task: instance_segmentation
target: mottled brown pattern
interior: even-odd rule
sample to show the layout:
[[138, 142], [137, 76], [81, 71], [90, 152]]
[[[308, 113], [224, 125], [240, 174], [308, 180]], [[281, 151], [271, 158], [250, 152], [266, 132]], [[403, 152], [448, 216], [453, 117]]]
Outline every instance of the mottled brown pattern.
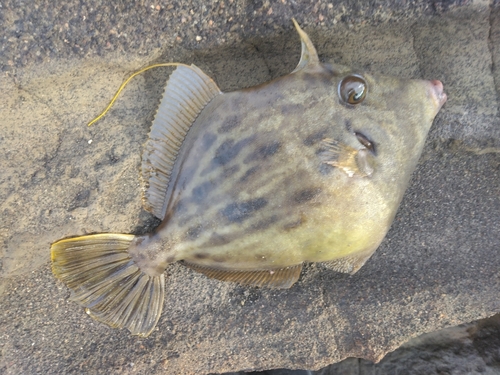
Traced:
[[318, 195], [321, 191], [321, 188], [309, 188], [296, 192], [293, 196], [293, 203], [296, 204], [302, 204], [308, 202]]
[[239, 172], [241, 168], [239, 164], [234, 164], [234, 165], [226, 167], [224, 167], [221, 178], [225, 179], [230, 178], [238, 172]]
[[232, 115], [222, 121], [222, 125], [217, 129], [218, 133], [226, 133], [232, 130], [241, 124], [241, 119], [236, 115]]
[[293, 221], [290, 221], [282, 226], [285, 232], [289, 232], [291, 230], [295, 229], [299, 227], [303, 224], [304, 220], [301, 218], [299, 218]]
[[210, 257], [210, 254], [208, 253], [195, 253], [194, 256], [196, 259], [206, 259]]
[[217, 135], [216, 135], [212, 133], [208, 132], [204, 134], [203, 135], [203, 140], [201, 146], [202, 146], [202, 150], [205, 151], [209, 150], [210, 148], [217, 138]]
[[239, 180], [240, 183], [245, 183], [247, 180], [249, 178], [255, 173], [259, 170], [260, 166], [256, 165], [258, 166], [253, 166], [247, 170]]
[[345, 119], [344, 123], [345, 127], [348, 132], [353, 133], [352, 123], [350, 119]]
[[251, 226], [251, 230], [256, 231], [263, 230], [268, 228], [272, 225], [277, 223], [280, 219], [277, 215], [272, 215], [271, 217], [265, 218], [259, 221]]
[[203, 230], [203, 226], [199, 225], [197, 226], [195, 226], [188, 228], [184, 237], [184, 240], [189, 241], [191, 241], [197, 238]]
[[[321, 261], [344, 256], [356, 249], [374, 251], [388, 227], [388, 217], [392, 217], [414, 165], [415, 143], [422, 144], [421, 129], [418, 124], [408, 124], [409, 119], [415, 120], [427, 97], [425, 86], [415, 82], [411, 89], [383, 78], [364, 76], [370, 91], [359, 107], [342, 105], [337, 89], [340, 81], [349, 74], [349, 69], [317, 65], [313, 70], [305, 69], [262, 85], [218, 96], [207, 106], [186, 138], [186, 146], [179, 155], [180, 163], [172, 178], [176, 183], [169, 193], [179, 201], [180, 209], [176, 209], [168, 225], [160, 228], [159, 237], [186, 260], [207, 267], [216, 263], [225, 268], [241, 268], [262, 267], [262, 262], [270, 267], [275, 264], [292, 265], [300, 263], [305, 259]], [[361, 132], [378, 146], [377, 163], [386, 163], [383, 176], [374, 172], [369, 179], [348, 176], [345, 170], [325, 163], [322, 141], [328, 137], [356, 153], [364, 146], [353, 132]], [[396, 104], [400, 111], [405, 105], [401, 96], [422, 95], [411, 99], [404, 114], [387, 110]], [[196, 256], [200, 251], [211, 255], [202, 259]], [[408, 169], [398, 170], [393, 166], [408, 165]], [[426, 114], [421, 120], [428, 123], [431, 116]], [[333, 237], [331, 233], [342, 233], [342, 237]]]
[[309, 146], [313, 145], [319, 142], [325, 138], [328, 131], [327, 129], [323, 129], [308, 135], [304, 140], [303, 143], [304, 145]]
[[224, 236], [214, 232], [210, 237], [209, 240], [205, 242], [200, 245], [200, 248], [209, 247], [213, 247], [225, 245], [231, 242], [232, 238], [229, 236]]
[[242, 163], [247, 164], [253, 162], [255, 163], [274, 155], [274, 154], [280, 150], [281, 144], [278, 140], [274, 140], [265, 145], [259, 147], [244, 159]]
[[266, 206], [268, 202], [265, 198], [261, 197], [255, 199], [238, 202], [234, 202], [227, 205], [220, 213], [230, 222], [240, 223], [247, 220], [252, 217], [255, 213]]
[[217, 186], [214, 182], [210, 181], [206, 181], [198, 185], [193, 189], [191, 197], [191, 201], [195, 204], [199, 204], [210, 196], [210, 194]]
[[227, 164], [233, 160], [240, 153], [242, 149], [250, 144], [255, 138], [254, 136], [250, 136], [243, 139], [236, 141], [233, 139], [226, 140], [215, 152], [215, 156], [212, 164], [215, 166], [223, 166]]

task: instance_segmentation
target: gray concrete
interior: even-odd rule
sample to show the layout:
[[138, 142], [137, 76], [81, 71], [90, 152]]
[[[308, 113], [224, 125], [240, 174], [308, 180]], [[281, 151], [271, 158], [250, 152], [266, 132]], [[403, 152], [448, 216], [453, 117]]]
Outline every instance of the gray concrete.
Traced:
[[[7, 374], [62, 373], [93, 373], [202, 374], [280, 368], [316, 370], [351, 356], [376, 361], [411, 338], [427, 332], [490, 316], [500, 311], [500, 228], [500, 124], [499, 109], [500, 75], [500, 4], [478, 1], [463, 5], [447, 2], [385, 2], [363, 4], [279, 1], [275, 2], [202, 1], [140, 4], [132, 6], [73, 2], [17, 2], [5, 0], [0, 3], [0, 209], [0, 261], [0, 371]], [[138, 173], [141, 150], [168, 74], [165, 69], [147, 73], [133, 81], [105, 119], [89, 129], [85, 124], [104, 107], [124, 78], [136, 69], [156, 61], [179, 61], [198, 64], [226, 91], [256, 84], [293, 70], [299, 55], [299, 43], [290, 20], [294, 15], [310, 34], [322, 59], [398, 76], [443, 80], [449, 99], [434, 123], [422, 157], [391, 230], [377, 252], [355, 276], [337, 274], [320, 265], [307, 265], [299, 281], [291, 290], [279, 291], [243, 287], [207, 279], [177, 264], [167, 270], [166, 304], [157, 328], [149, 338], [143, 340], [94, 322], [76, 305], [68, 300], [69, 290], [50, 274], [49, 244], [64, 236], [94, 232], [147, 232], [158, 222], [141, 209]]]

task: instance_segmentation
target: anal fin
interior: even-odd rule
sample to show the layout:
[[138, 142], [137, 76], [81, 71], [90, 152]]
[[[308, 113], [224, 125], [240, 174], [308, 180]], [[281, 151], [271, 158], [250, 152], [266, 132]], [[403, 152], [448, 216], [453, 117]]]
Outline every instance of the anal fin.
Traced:
[[303, 264], [271, 270], [242, 271], [232, 270], [223, 270], [202, 266], [187, 262], [183, 262], [183, 264], [190, 268], [211, 278], [223, 281], [235, 282], [244, 285], [260, 287], [267, 287], [281, 289], [288, 289], [299, 279]]

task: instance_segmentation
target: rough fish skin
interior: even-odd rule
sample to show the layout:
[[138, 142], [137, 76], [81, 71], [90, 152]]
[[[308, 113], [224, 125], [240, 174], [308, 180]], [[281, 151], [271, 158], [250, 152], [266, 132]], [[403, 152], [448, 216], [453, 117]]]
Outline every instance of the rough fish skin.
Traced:
[[[313, 73], [299, 71], [258, 87], [219, 95], [206, 107], [190, 129], [177, 160], [182, 160], [172, 174], [166, 218], [154, 234], [143, 239], [137, 251], [141, 268], [153, 274], [162, 273], [169, 262], [183, 260], [207, 267], [232, 270], [272, 269], [300, 264], [305, 261], [314, 262], [329, 261], [357, 254], [370, 254], [377, 248], [390, 226], [422, 149], [426, 134], [439, 107], [433, 96], [434, 85], [425, 81], [401, 80], [363, 74], [370, 91], [362, 105], [350, 108], [339, 102], [337, 88], [341, 79], [353, 73], [344, 68], [324, 66], [322, 70]], [[353, 132], [362, 132], [376, 144], [376, 155], [367, 155], [372, 161], [374, 172], [368, 177], [351, 177], [340, 169], [326, 165], [322, 156], [324, 139], [334, 139], [357, 150], [363, 148]]]

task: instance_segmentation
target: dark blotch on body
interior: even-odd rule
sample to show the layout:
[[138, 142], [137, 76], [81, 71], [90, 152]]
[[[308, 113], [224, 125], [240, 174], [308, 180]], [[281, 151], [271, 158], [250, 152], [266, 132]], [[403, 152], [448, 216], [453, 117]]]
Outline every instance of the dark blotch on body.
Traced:
[[324, 129], [314, 133], [307, 136], [304, 141], [303, 140], [304, 145], [309, 146], [313, 145], [319, 142], [325, 138], [326, 138], [327, 130], [328, 129]]
[[254, 162], [256, 161], [263, 160], [273, 155], [280, 149], [281, 145], [282, 144], [278, 141], [274, 141], [270, 143], [261, 147], [260, 147], [245, 158], [244, 163]]
[[254, 174], [260, 167], [261, 166], [254, 166], [246, 171], [244, 175], [240, 178], [240, 182], [246, 182], [250, 176]]
[[234, 140], [231, 139], [224, 142], [219, 146], [215, 153], [215, 156], [213, 160], [213, 164], [217, 166], [223, 166], [227, 164], [233, 160], [240, 152], [243, 148], [252, 142], [255, 136], [251, 136], [243, 139], [235, 143]]
[[221, 235], [215, 232], [213, 232], [209, 240], [201, 245], [200, 244], [200, 248], [207, 247], [223, 246], [231, 242], [232, 240], [231, 238], [226, 235]]
[[321, 163], [319, 167], [319, 171], [321, 175], [325, 176], [329, 175], [334, 172], [335, 167], [332, 166], [325, 163]]
[[223, 178], [228, 178], [232, 176], [240, 170], [240, 166], [241, 165], [237, 164], [230, 167], [225, 167], [222, 174]]
[[240, 223], [251, 217], [253, 214], [255, 212], [266, 206], [268, 202], [265, 198], [258, 198], [256, 199], [248, 200], [243, 202], [239, 202], [228, 204], [222, 211], [221, 209], [221, 214], [230, 222], [236, 223]]
[[205, 133], [203, 136], [202, 141], [202, 145], [203, 151], [207, 151], [210, 148], [217, 138], [217, 135], [216, 135], [212, 133]]
[[186, 213], [187, 212], [187, 208], [189, 204], [185, 200], [181, 199], [174, 204], [173, 208], [173, 212], [176, 214]]
[[299, 219], [288, 223], [283, 226], [283, 229], [288, 232], [289, 231], [297, 228], [301, 226], [305, 221], [302, 217]]
[[311, 200], [321, 192], [321, 188], [308, 188], [310, 189], [306, 189], [296, 192], [293, 197], [293, 201], [298, 204], [301, 204], [307, 202]]
[[185, 234], [184, 238], [185, 240], [189, 240], [191, 241], [196, 239], [203, 230], [202, 224], [197, 226], [189, 227]]
[[194, 188], [192, 192], [191, 198], [194, 203], [200, 203], [207, 199], [211, 191], [212, 192], [216, 186], [215, 184], [209, 181], [205, 181], [199, 185]]
[[253, 224], [251, 230], [257, 231], [266, 229], [277, 222], [279, 219], [277, 215], [273, 215], [273, 216], [266, 218], [258, 222], [254, 225]]
[[194, 254], [194, 256], [196, 259], [206, 259], [210, 257], [210, 254], [206, 253], [198, 253]]
[[238, 116], [234, 115], [228, 117], [224, 119], [221, 126], [217, 129], [218, 133], [226, 133], [228, 132], [239, 125], [240, 123]]
[[[179, 227], [183, 227], [187, 225], [187, 224], [195, 219], [197, 215], [196, 214], [188, 215], [185, 214], [184, 216], [180, 216], [180, 217], [176, 222]], [[183, 219], [180, 219], [181, 218]]]
[[347, 119], [345, 119], [345, 127], [348, 132], [353, 133], [352, 124], [351, 120]]

